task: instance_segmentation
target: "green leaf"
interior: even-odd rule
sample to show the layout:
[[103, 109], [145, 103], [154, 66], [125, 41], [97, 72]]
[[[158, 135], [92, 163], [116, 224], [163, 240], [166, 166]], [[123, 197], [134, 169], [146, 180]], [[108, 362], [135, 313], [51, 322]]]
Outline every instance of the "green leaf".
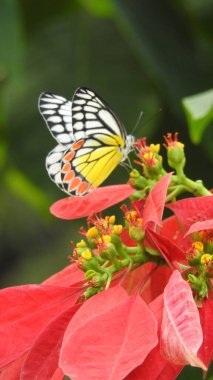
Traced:
[[182, 103], [188, 123], [189, 127], [189, 131], [192, 142], [196, 144], [200, 143], [203, 134], [206, 128], [213, 119], [213, 89], [208, 90], [208, 91], [195, 95], [188, 97], [182, 98]]

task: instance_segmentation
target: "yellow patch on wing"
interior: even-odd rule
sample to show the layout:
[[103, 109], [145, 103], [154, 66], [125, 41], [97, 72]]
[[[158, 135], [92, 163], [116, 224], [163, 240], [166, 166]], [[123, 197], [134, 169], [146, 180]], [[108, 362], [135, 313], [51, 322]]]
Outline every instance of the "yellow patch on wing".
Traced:
[[96, 134], [96, 138], [101, 141], [104, 145], [110, 146], [114, 146], [121, 147], [123, 148], [125, 144], [124, 140], [120, 136], [116, 135], [110, 135]]
[[81, 173], [85, 176], [86, 180], [90, 182], [94, 187], [98, 187], [111, 173], [120, 162], [122, 158], [122, 154], [116, 147], [113, 151], [111, 147], [108, 148], [108, 153], [106, 153], [105, 147], [104, 150], [104, 155], [93, 161], [89, 163], [87, 167]]

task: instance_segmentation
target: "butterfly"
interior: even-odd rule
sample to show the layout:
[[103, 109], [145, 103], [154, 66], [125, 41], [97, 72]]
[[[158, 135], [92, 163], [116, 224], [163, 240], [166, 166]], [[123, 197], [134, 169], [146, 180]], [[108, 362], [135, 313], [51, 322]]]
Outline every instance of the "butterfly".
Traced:
[[39, 110], [45, 121], [50, 132], [58, 144], [46, 157], [46, 168], [49, 175], [59, 188], [71, 196], [81, 196], [85, 195], [101, 184], [110, 174], [118, 164], [122, 164], [128, 158], [128, 154], [132, 149], [134, 141], [134, 136], [127, 134], [123, 125], [104, 100], [89, 88], [83, 87], [79, 87], [75, 92], [71, 101], [61, 96], [45, 92], [40, 95], [38, 104]]

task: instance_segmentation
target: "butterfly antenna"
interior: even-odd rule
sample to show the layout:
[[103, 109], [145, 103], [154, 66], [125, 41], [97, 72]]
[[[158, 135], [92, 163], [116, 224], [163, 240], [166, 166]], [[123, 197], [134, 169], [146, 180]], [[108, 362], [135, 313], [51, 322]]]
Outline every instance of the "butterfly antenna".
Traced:
[[135, 125], [131, 133], [131, 135], [134, 135], [134, 133], [138, 126], [143, 115], [143, 111], [141, 111], [139, 115]]
[[[159, 115], [160, 111], [161, 113], [162, 111], [161, 107], [158, 112], [157, 112], [150, 118], [143, 123], [143, 125], [145, 125], [151, 122], [155, 117]], [[141, 118], [143, 114], [143, 112], [141, 111], [135, 126], [133, 129], [131, 134], [135, 134], [134, 133], [138, 126]]]

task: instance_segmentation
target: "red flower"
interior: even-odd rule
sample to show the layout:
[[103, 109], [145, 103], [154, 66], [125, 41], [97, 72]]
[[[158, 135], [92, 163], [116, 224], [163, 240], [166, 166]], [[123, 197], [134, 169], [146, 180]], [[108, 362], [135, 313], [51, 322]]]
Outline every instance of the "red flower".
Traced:
[[[0, 378], [28, 380], [62, 380], [65, 374], [77, 380], [115, 379], [120, 380], [140, 380], [146, 373], [146, 380], [173, 380], [187, 363], [205, 370], [211, 358], [213, 337], [212, 324], [212, 294], [204, 301], [199, 311], [193, 297], [193, 293], [189, 284], [180, 274], [180, 262], [186, 261], [185, 255], [192, 240], [189, 234], [185, 236], [186, 228], [183, 220], [180, 221], [183, 231], [174, 217], [162, 223], [162, 216], [171, 174], [168, 174], [159, 181], [150, 192], [146, 202], [137, 202], [126, 219], [135, 238], [140, 244], [145, 234], [145, 242], [150, 245], [150, 254], [155, 255], [154, 248], [159, 251], [169, 264], [170, 268], [149, 261], [132, 272], [126, 271], [123, 277], [121, 269], [117, 274], [115, 280], [111, 282], [110, 288], [97, 294], [81, 303], [83, 291], [87, 285], [84, 281], [83, 273], [74, 263], [39, 285], [27, 285], [5, 289], [0, 292], [2, 298], [0, 355], [2, 370]], [[103, 219], [102, 225], [96, 224], [96, 230], [92, 226], [87, 233], [90, 240], [101, 227], [106, 229], [105, 242], [110, 244], [108, 233], [116, 227], [110, 220]], [[84, 266], [88, 265], [93, 250], [87, 248], [82, 240], [76, 248], [77, 253], [83, 251], [81, 258], [85, 259]], [[211, 243], [212, 235], [203, 233], [202, 238]], [[197, 232], [197, 226], [191, 224], [188, 228]], [[210, 219], [201, 228], [208, 228], [211, 224]], [[202, 224], [208, 213], [203, 212]], [[86, 273], [92, 274], [91, 267]], [[116, 263], [117, 258], [111, 254]], [[92, 262], [95, 270], [95, 261]], [[105, 256], [100, 256], [100, 261]], [[209, 264], [207, 259], [204, 264]], [[88, 282], [92, 279], [88, 276]]]
[[85, 196], [81, 197], [70, 197], [64, 198], [56, 202], [51, 206], [50, 211], [53, 215], [59, 218], [64, 219], [75, 219], [84, 217], [93, 214], [97, 213], [118, 203], [129, 197], [135, 190], [129, 185], [127, 184], [121, 185], [108, 186], [96, 188], [90, 193]]

